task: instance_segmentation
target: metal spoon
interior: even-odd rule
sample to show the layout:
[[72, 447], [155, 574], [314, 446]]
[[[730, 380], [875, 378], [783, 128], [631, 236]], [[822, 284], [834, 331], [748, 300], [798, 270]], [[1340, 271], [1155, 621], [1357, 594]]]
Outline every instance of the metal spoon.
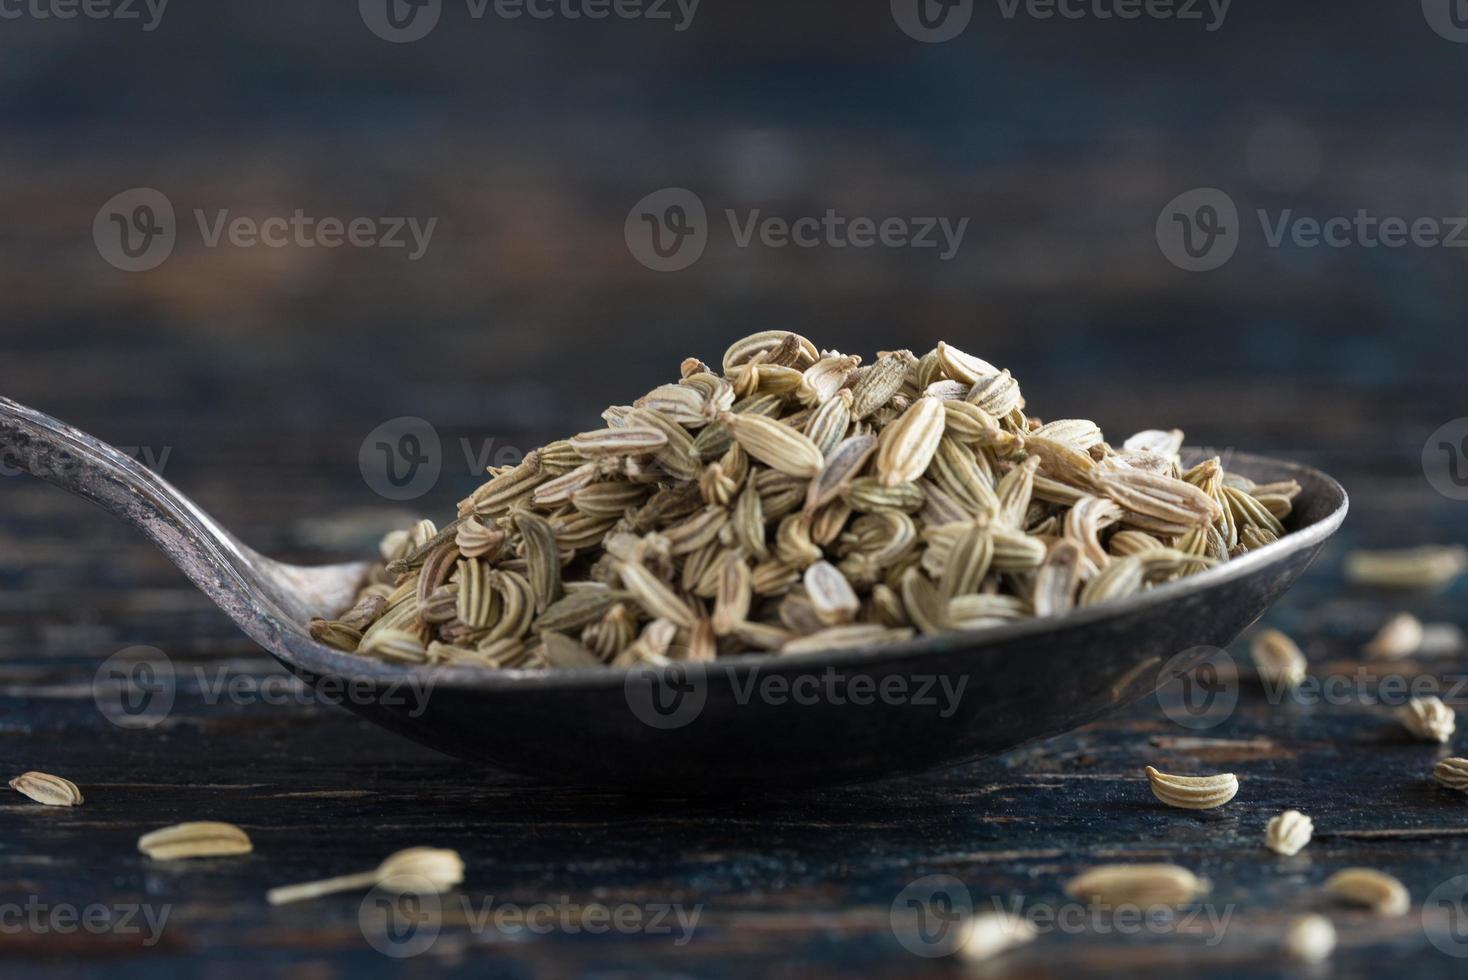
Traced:
[[1073, 728], [1153, 692], [1237, 637], [1297, 579], [1343, 520], [1348, 506], [1345, 491], [1331, 477], [1303, 465], [1235, 453], [1230, 469], [1261, 482], [1295, 479], [1303, 486], [1283, 539], [1221, 565], [1131, 597], [1048, 619], [1029, 620], [981, 631], [933, 636], [897, 646], [793, 655], [752, 655], [658, 669], [533, 671], [396, 665], [328, 648], [309, 638], [309, 618], [334, 615], [349, 605], [367, 563], [304, 567], [275, 562], [249, 549], [167, 482], [119, 451], [36, 410], [0, 397], [0, 448], [4, 461], [96, 503], [139, 528], [255, 641], [308, 683], [327, 686], [349, 707], [379, 724], [447, 753], [550, 781], [697, 792], [737, 792], [754, 787], [852, 781], [958, 764]]

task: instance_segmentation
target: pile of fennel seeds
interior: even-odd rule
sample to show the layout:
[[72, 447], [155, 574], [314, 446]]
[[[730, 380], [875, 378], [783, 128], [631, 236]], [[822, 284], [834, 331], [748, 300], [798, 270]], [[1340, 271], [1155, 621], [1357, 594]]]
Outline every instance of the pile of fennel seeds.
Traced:
[[1093, 421], [1030, 417], [1013, 375], [944, 343], [921, 357], [905, 350], [882, 352], [870, 365], [786, 331], [764, 331], [733, 343], [717, 370], [694, 358], [683, 361], [680, 379], [603, 413], [604, 427], [543, 446], [514, 467], [497, 467], [442, 529], [427, 519], [383, 539], [382, 557], [352, 608], [335, 621], [313, 620], [311, 635], [332, 647], [399, 662], [539, 669], [697, 661], [751, 651], [795, 652], [896, 643], [923, 634], [976, 629], [1116, 599], [1198, 571], [1278, 539], [1300, 486], [1294, 482], [1263, 485], [1226, 473], [1217, 457], [1182, 470], [1180, 431], [1145, 430], [1113, 448]]

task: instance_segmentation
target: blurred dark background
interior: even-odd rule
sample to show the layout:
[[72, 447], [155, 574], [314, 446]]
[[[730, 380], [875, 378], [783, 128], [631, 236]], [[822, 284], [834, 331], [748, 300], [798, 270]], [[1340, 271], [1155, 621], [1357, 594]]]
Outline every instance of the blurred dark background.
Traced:
[[[1468, 214], [1467, 46], [1440, 35], [1417, 3], [1241, 4], [1163, 19], [1042, 18], [980, 2], [957, 38], [926, 44], [905, 33], [889, 3], [703, 3], [658, 5], [667, 19], [619, 16], [514, 18], [446, 0], [430, 33], [406, 44], [384, 40], [383, 2], [168, 4], [159, 18], [138, 0], [133, 19], [16, 15], [0, 22], [0, 391], [125, 445], [167, 454], [164, 474], [253, 540], [291, 551], [356, 549], [356, 540], [280, 535], [291, 522], [383, 503], [358, 472], [358, 448], [376, 424], [404, 414], [425, 417], [443, 436], [443, 477], [411, 507], [438, 514], [476, 482], [459, 439], [522, 451], [553, 435], [594, 425], [597, 411], [673, 376], [684, 355], [714, 361], [734, 337], [781, 326], [848, 353], [948, 341], [1014, 370], [1038, 415], [1094, 417], [1115, 440], [1138, 427], [1181, 425], [1194, 443], [1289, 454], [1398, 487], [1357, 507], [1412, 507], [1460, 519], [1460, 506], [1428, 488], [1419, 455], [1430, 432], [1461, 414], [1468, 249], [1269, 246], [1255, 215], [1445, 217]], [[736, 246], [722, 213], [969, 219], [958, 253], [945, 262], [934, 249]], [[193, 212], [208, 216], [437, 219], [426, 254], [413, 261], [405, 248], [206, 245]], [[638, 200], [667, 186], [691, 189], [709, 208], [709, 247], [684, 271], [653, 272], [629, 250], [623, 225]], [[1184, 272], [1158, 248], [1158, 214], [1177, 195], [1202, 186], [1225, 191], [1242, 216], [1234, 256], [1214, 271]], [[157, 268], [129, 273], [108, 262], [92, 231], [103, 203], [135, 187], [160, 190], [177, 212], [175, 248]], [[22, 511], [37, 486], [5, 500]]]
[[[264, 553], [311, 562], [370, 555], [377, 534], [415, 512], [443, 519], [483, 476], [465, 457], [500, 463], [550, 439], [597, 425], [598, 411], [673, 378], [687, 355], [715, 363], [732, 339], [784, 327], [851, 354], [947, 341], [1015, 371], [1034, 415], [1094, 418], [1115, 442], [1140, 427], [1183, 427], [1191, 444], [1271, 453], [1325, 467], [1352, 492], [1352, 515], [1317, 567], [1270, 616], [1323, 665], [1349, 671], [1360, 646], [1403, 601], [1342, 588], [1338, 563], [1348, 547], [1468, 541], [1468, 487], [1455, 487], [1435, 430], [1464, 416], [1468, 248], [1269, 242], [1256, 216], [1431, 219], [1468, 216], [1468, 26], [1468, 0], [1302, 3], [1174, 4], [1199, 18], [1107, 18], [1038, 17], [1010, 0], [964, 1], [947, 13], [958, 36], [928, 44], [913, 0], [701, 0], [694, 12], [657, 0], [667, 17], [566, 18], [599, 0], [557, 0], [550, 19], [471, 16], [470, 0], [441, 0], [431, 32], [396, 44], [434, 12], [386, 0], [187, 2], [95, 19], [65, 0], [0, 0], [0, 391], [131, 449]], [[1218, 976], [1279, 964], [1273, 909], [1304, 909], [1298, 863], [1279, 876], [1257, 848], [1267, 809], [1305, 804], [1336, 837], [1313, 847], [1319, 877], [1343, 863], [1389, 867], [1423, 896], [1461, 852], [1460, 803], [1433, 796], [1421, 759], [1373, 704], [1311, 714], [1251, 703], [1214, 742], [1171, 727], [1150, 700], [1117, 719], [1009, 757], [913, 781], [704, 813], [536, 789], [438, 757], [326, 704], [211, 703], [186, 680], [204, 668], [263, 678], [279, 668], [134, 530], [6, 466], [0, 446], [0, 733], [12, 771], [54, 770], [86, 787], [89, 805], [73, 817], [6, 806], [1, 894], [178, 902], [168, 947], [148, 958], [80, 936], [35, 939], [33, 956], [88, 956], [111, 976], [149, 976], [207, 957], [212, 978], [290, 964], [299, 978], [372, 975], [390, 964], [360, 942], [356, 895], [276, 914], [259, 901], [266, 884], [366, 869], [394, 847], [431, 842], [465, 849], [474, 888], [531, 902], [553, 892], [711, 901], [709, 940], [689, 946], [519, 941], [418, 961], [419, 973], [530, 976], [536, 966], [631, 961], [712, 976], [911, 976], [922, 964], [893, 944], [885, 910], [912, 876], [952, 869], [982, 894], [1043, 891], [1093, 857], [1190, 855], [1265, 927], [1210, 963]], [[723, 214], [968, 221], [957, 250], [737, 245]], [[404, 248], [208, 244], [194, 213], [237, 218], [437, 222], [421, 258]], [[134, 643], [164, 650], [186, 681], [166, 726], [125, 733], [106, 724], [87, 684], [105, 658]], [[138, 859], [135, 837], [152, 822], [238, 820], [260, 843], [255, 862], [173, 875]], [[1235, 767], [1253, 782], [1222, 821], [1187, 823], [1143, 805], [1137, 775], [1144, 756], [1179, 772]], [[401, 416], [421, 416], [439, 439], [439, 475], [409, 500], [385, 500], [369, 466], [374, 429]], [[707, 248], [687, 269], [659, 273], [638, 260], [641, 213], [668, 218], [666, 188], [687, 188], [707, 209]], [[1018, 961], [1068, 975], [1205, 975], [1199, 960], [1165, 945], [1095, 961], [1089, 939]], [[1350, 969], [1412, 961], [1412, 976], [1452, 975], [1452, 961], [1409, 946], [1417, 917], [1341, 935], [1377, 945]], [[165, 227], [160, 200], [174, 212], [172, 251], [128, 259], [120, 232]], [[1408, 606], [1425, 620], [1463, 623], [1464, 580]], [[1194, 260], [1172, 235], [1190, 223], [1204, 249]]]

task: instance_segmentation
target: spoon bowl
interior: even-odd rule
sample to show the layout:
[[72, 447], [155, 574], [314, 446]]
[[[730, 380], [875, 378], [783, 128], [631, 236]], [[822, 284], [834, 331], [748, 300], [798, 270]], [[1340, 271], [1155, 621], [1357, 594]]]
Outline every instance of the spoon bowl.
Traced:
[[298, 676], [374, 722], [448, 754], [548, 781], [615, 788], [714, 793], [864, 780], [964, 763], [1074, 728], [1147, 695], [1191, 669], [1258, 619], [1300, 576], [1344, 518], [1348, 504], [1344, 489], [1326, 474], [1299, 464], [1236, 453], [1229, 468], [1260, 483], [1294, 479], [1302, 486], [1282, 539], [1195, 575], [1125, 598], [1054, 617], [928, 637], [898, 645], [791, 655], [758, 654], [659, 668], [536, 671], [397, 665], [333, 649], [311, 640], [307, 627], [312, 616], [334, 616], [350, 605], [369, 565], [364, 562], [308, 567], [278, 563], [249, 549], [167, 482], [120, 451], [35, 410], [0, 397], [0, 442], [8, 463], [92, 501], [139, 528], [250, 637]]

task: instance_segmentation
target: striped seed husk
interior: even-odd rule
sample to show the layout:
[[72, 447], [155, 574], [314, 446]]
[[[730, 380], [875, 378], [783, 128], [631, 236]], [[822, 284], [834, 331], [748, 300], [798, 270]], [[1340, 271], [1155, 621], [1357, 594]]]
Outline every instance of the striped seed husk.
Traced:
[[[1124, 598], [1271, 544], [1284, 534], [1302, 489], [1293, 480], [1259, 484], [1225, 469], [1217, 457], [1184, 467], [1177, 430], [1144, 430], [1114, 448], [1088, 418], [1029, 418], [1019, 383], [1009, 372], [945, 342], [918, 356], [907, 350], [880, 351], [869, 365], [785, 330], [766, 330], [733, 342], [716, 366], [686, 357], [675, 379], [601, 413], [603, 426], [548, 443], [513, 465], [493, 467], [447, 525], [423, 519], [384, 537], [352, 609], [308, 626], [322, 644], [400, 663], [523, 671], [701, 661], [743, 652], [824, 649], [900, 642], [909, 633], [988, 628]], [[1366, 559], [1364, 578], [1404, 585], [1445, 581], [1462, 570], [1464, 552], [1440, 550]], [[1390, 649], [1404, 649], [1407, 641], [1392, 633]]]
[[170, 860], [201, 857], [234, 856], [250, 853], [253, 849], [252, 842], [244, 830], [232, 824], [212, 821], [197, 821], [167, 826], [142, 835], [138, 841], [138, 850], [154, 860]]
[[84, 802], [84, 798], [78, 787], [71, 780], [51, 774], [34, 771], [29, 771], [9, 780], [10, 787], [33, 801], [49, 806], [78, 806]]

